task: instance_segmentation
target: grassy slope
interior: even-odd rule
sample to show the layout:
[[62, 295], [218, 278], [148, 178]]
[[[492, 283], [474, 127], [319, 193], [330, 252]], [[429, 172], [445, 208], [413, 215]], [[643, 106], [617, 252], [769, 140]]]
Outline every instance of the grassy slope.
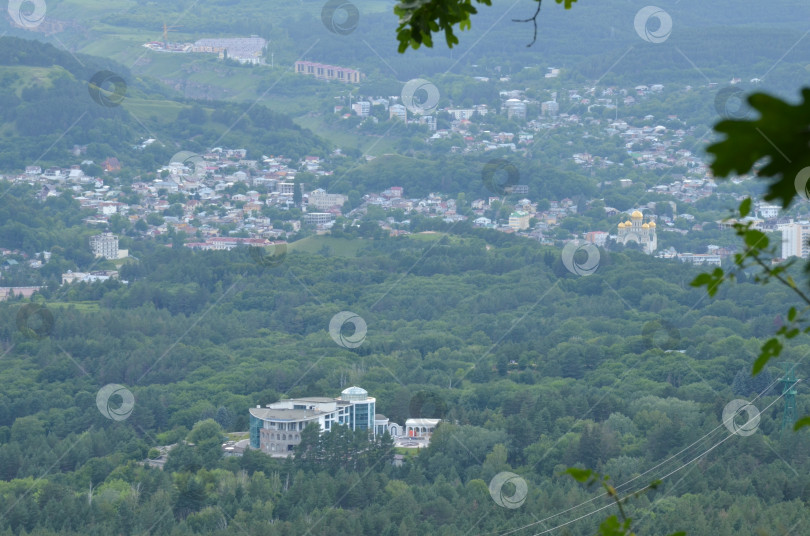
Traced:
[[342, 147], [357, 147], [365, 154], [373, 156], [379, 156], [394, 152], [395, 139], [388, 137], [377, 137], [365, 136], [341, 130], [330, 130], [326, 123], [318, 116], [308, 115], [304, 115], [294, 118], [297, 124], [314, 132], [320, 133], [337, 146]]
[[[250, 102], [261, 99], [262, 104], [276, 111], [293, 116], [298, 124], [311, 128], [331, 142], [339, 146], [365, 149], [373, 145], [376, 140], [329, 128], [319, 120], [306, 116], [322, 102], [320, 98], [307, 92], [283, 92], [285, 84], [296, 75], [286, 72], [293, 60], [291, 43], [283, 28], [274, 29], [273, 35], [264, 36], [271, 41], [276, 63], [276, 68], [244, 69], [227, 72], [223, 63], [208, 55], [171, 54], [149, 51], [142, 46], [145, 42], [162, 39], [162, 25], [164, 20], [170, 25], [180, 26], [168, 37], [174, 41], [192, 41], [204, 37], [218, 36], [183, 24], [183, 10], [178, 6], [173, 12], [165, 10], [167, 6], [148, 4], [145, 9], [133, 0], [114, 0], [107, 2], [96, 0], [64, 0], [53, 7], [49, 5], [48, 16], [60, 20], [72, 20], [81, 24], [82, 32], [68, 32], [60, 37], [67, 47], [78, 52], [111, 58], [131, 68], [133, 74], [181, 84], [213, 87], [216, 98]], [[323, 3], [286, 0], [273, 5], [272, 20], [277, 21], [299, 16], [304, 12], [319, 19]], [[112, 25], [102, 21], [106, 16], [134, 12], [154, 13], [154, 27], [137, 28]], [[174, 118], [179, 108], [167, 103], [150, 103], [133, 99], [127, 107], [141, 119], [146, 115], [170, 113]], [[362, 14], [389, 12], [394, 4], [366, 0], [353, 1]], [[249, 17], [267, 17], [268, 9], [264, 6], [246, 3], [227, 7]], [[369, 152], [374, 155], [392, 151], [392, 144], [378, 142]], [[269, 93], [261, 98], [267, 87], [274, 84], [281, 91]]]

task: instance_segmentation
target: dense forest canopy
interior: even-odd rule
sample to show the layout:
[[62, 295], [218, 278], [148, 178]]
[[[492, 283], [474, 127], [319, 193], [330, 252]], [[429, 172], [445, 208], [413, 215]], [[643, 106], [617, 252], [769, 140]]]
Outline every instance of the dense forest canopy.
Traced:
[[[749, 372], [766, 339], [795, 320], [784, 313], [799, 300], [789, 287], [759, 285], [753, 266], [712, 282], [713, 298], [691, 285], [701, 268], [643, 254], [632, 247], [555, 247], [526, 237], [372, 205], [338, 221], [328, 234], [304, 228], [272, 262], [244, 246], [228, 251], [192, 251], [182, 231], [147, 238], [142, 231], [184, 214], [184, 194], [165, 195], [168, 207], [133, 223], [126, 214], [92, 225], [73, 192], [43, 197], [37, 187], [2, 180], [0, 184], [0, 248], [12, 250], [0, 267], [0, 286], [43, 285], [30, 300], [11, 294], [0, 307], [0, 535], [226, 535], [592, 534], [616, 505], [609, 497], [568, 477], [570, 467], [605, 473], [621, 495], [646, 490], [625, 505], [638, 534], [797, 535], [809, 523], [810, 455], [806, 429], [794, 434], [785, 418], [785, 389], [796, 388], [798, 415], [810, 413], [806, 383], [782, 383], [787, 363], [770, 361], [755, 378]], [[657, 216], [687, 215], [658, 237], [662, 248], [704, 252], [709, 243], [730, 248], [737, 236], [717, 223], [744, 194], [761, 196], [761, 184], [722, 185], [710, 196], [690, 204], [649, 189], [692, 172], [684, 166], [637, 167], [623, 138], [598, 126], [618, 119], [619, 109], [592, 108], [576, 92], [659, 82], [667, 87], [620, 111], [630, 125], [685, 131], [683, 145], [702, 152], [718, 114], [716, 81], [769, 73], [761, 88], [782, 91], [803, 81], [806, 1], [782, 0], [778, 5], [685, 1], [667, 48], [640, 42], [630, 22], [643, 3], [577, 3], [570, 12], [547, 0], [533, 47], [531, 25], [510, 20], [531, 15], [536, 3], [484, 5], [456, 46], [397, 52], [394, 13], [473, 4], [464, 0], [440, 0], [384, 7], [357, 0], [357, 29], [346, 35], [324, 29], [322, 2], [284, 2], [271, 6], [234, 0], [150, 2], [124, 0], [108, 5], [68, 0], [48, 5], [50, 16], [40, 33], [13, 26], [0, 37], [0, 171], [10, 175], [37, 166], [81, 164], [134, 207], [133, 181], [151, 181], [177, 151], [203, 152], [216, 145], [247, 149], [247, 158], [320, 156], [328, 173], [301, 172], [295, 183], [347, 194], [346, 214], [362, 206], [365, 195], [398, 185], [414, 198], [436, 192], [456, 198], [460, 214], [470, 214], [469, 201], [499, 196], [485, 214], [504, 220], [520, 197], [493, 190], [484, 173], [493, 162], [505, 161], [540, 206], [569, 197], [575, 209], [552, 234], [550, 245], [594, 229], [615, 229], [624, 214], [645, 200]], [[349, 385], [360, 385], [377, 399], [377, 410], [396, 423], [419, 417], [442, 418], [428, 448], [415, 451], [338, 426], [327, 435], [308, 427], [293, 458], [277, 459], [253, 450], [226, 457], [223, 442], [246, 436], [250, 408], [293, 397], [334, 397]], [[440, 107], [487, 105], [494, 113], [470, 120], [469, 133], [519, 132], [523, 125], [498, 111], [505, 83], [535, 102], [558, 98], [568, 116], [588, 116], [589, 124], [547, 130], [520, 148], [461, 154], [463, 135], [428, 142], [428, 126], [397, 124], [379, 105], [367, 121], [340, 112], [356, 95], [401, 97], [404, 80], [426, 76], [437, 86]], [[156, 53], [140, 63], [143, 41], [159, 38], [159, 27], [182, 13], [184, 26], [171, 27], [178, 40], [250, 32], [269, 38], [272, 67], [246, 66], [212, 57], [177, 64]], [[291, 73], [292, 62], [304, 57], [358, 67], [367, 75], [359, 84], [339, 87]], [[113, 261], [92, 257], [87, 240], [102, 229], [116, 232], [130, 257]], [[344, 312], [362, 319], [364, 334], [356, 348], [341, 345], [329, 325]], [[102, 282], [62, 284], [62, 273], [115, 268], [121, 277]], [[260, 209], [287, 231], [302, 216], [299, 190], [291, 207]], [[779, 359], [800, 364], [810, 350], [804, 337], [786, 339]], [[100, 98], [91, 81], [121, 79], [119, 102]], [[767, 118], [768, 125], [733, 123], [730, 135], [765, 125], [788, 139], [793, 133]], [[613, 165], [583, 169], [570, 156], [588, 152]], [[121, 173], [104, 173], [98, 164], [112, 155], [121, 160]], [[396, 237], [380, 226], [388, 217], [411, 234]], [[805, 288], [808, 275], [794, 265], [786, 273]], [[34, 276], [23, 262], [46, 257]], [[248, 192], [244, 183], [226, 186], [228, 195]], [[441, 111], [436, 124], [447, 130], [453, 118]], [[562, 78], [544, 77], [551, 67], [563, 68]], [[695, 219], [708, 225], [689, 236]]]
[[[21, 303], [7, 300], [0, 307], [4, 348], [0, 424], [3, 504], [16, 504], [0, 520], [9, 533], [141, 534], [151, 527], [160, 534], [227, 533], [233, 525], [256, 534], [371, 532], [382, 534], [492, 532], [526, 525], [590, 498], [592, 494], [560, 474], [563, 467], [579, 464], [603, 470], [620, 483], [664, 463], [647, 476], [658, 477], [704, 454], [632, 507], [645, 534], [676, 526], [699, 535], [712, 527], [722, 533], [756, 534], [756, 529], [802, 523], [808, 492], [806, 440], [800, 435], [780, 433], [782, 407], [778, 384], [749, 381], [746, 368], [791, 295], [742, 281], [710, 300], [688, 285], [698, 269], [633, 253], [601, 253], [597, 273], [578, 277], [566, 269], [558, 251], [521, 239], [459, 226], [450, 234], [433, 234], [428, 241], [405, 238], [368, 240], [356, 257], [290, 253], [279, 267], [258, 266], [245, 249], [212, 253], [132, 244], [138, 262], [122, 267], [122, 282], [86, 284], [45, 292], [43, 305], [54, 315], [53, 331], [45, 338], [30, 337], [16, 328]], [[284, 462], [250, 451], [240, 458], [221, 458], [222, 433], [247, 429], [247, 407], [287, 396], [333, 396], [348, 384], [360, 384], [378, 399], [378, 410], [396, 422], [409, 418], [415, 395], [439, 397], [445, 418], [428, 449], [399, 468], [390, 466], [391, 450], [384, 445], [363, 464], [334, 464], [319, 454]], [[486, 484], [500, 471], [514, 471], [528, 482], [528, 497], [521, 509], [507, 510], [490, 501]], [[331, 317], [344, 309], [362, 316], [369, 327], [365, 342], [354, 350], [335, 346], [327, 331]], [[720, 422], [724, 406], [744, 396], [763, 412], [753, 436], [732, 436]], [[106, 384], [122, 384], [134, 394], [134, 410], [122, 421], [107, 420], [96, 407], [96, 393]], [[163, 471], [141, 466], [151, 448], [188, 438], [191, 444], [173, 450]], [[334, 436], [329, 452], [351, 449], [353, 439]], [[808, 349], [797, 341], [784, 357], [798, 359]], [[590, 534], [587, 522], [568, 526], [569, 534]]]

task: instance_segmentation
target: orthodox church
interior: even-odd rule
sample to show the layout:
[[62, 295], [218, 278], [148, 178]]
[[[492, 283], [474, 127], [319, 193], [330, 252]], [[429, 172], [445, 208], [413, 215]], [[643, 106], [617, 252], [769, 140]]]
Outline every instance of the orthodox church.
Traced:
[[645, 253], [652, 254], [657, 248], [657, 242], [656, 225], [653, 220], [648, 223], [643, 223], [643, 214], [637, 210], [631, 214], [630, 220], [618, 224], [617, 242], [625, 245], [629, 242], [635, 242], [641, 245]]

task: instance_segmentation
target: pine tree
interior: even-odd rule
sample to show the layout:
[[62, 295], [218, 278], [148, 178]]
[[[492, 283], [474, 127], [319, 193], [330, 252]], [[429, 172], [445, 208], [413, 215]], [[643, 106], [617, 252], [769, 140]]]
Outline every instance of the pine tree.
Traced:
[[300, 208], [302, 203], [302, 190], [303, 186], [299, 178], [295, 178], [294, 183], [293, 202], [295, 206]]
[[749, 383], [750, 379], [750, 375], [743, 370], [741, 370], [736, 373], [732, 382], [732, 392], [736, 395], [742, 396], [747, 395], [750, 391], [750, 387]]

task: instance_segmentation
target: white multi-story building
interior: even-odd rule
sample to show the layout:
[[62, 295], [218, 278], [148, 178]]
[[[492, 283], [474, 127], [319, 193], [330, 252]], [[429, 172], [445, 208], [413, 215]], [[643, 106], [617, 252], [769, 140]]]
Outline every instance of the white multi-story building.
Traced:
[[771, 219], [777, 217], [781, 208], [780, 206], [776, 205], [770, 205], [762, 203], [758, 207], [759, 215], [764, 219]]
[[[282, 195], [294, 195], [295, 189], [295, 182], [281, 182], [277, 184], [278, 192]], [[301, 185], [302, 190], [304, 185]]]
[[407, 110], [405, 106], [400, 104], [394, 104], [389, 107], [389, 118], [397, 118], [404, 122], [407, 122]]
[[320, 210], [325, 210], [336, 206], [341, 207], [347, 200], [347, 196], [340, 194], [331, 194], [322, 189], [316, 189], [308, 194], [308, 207]]
[[363, 117], [367, 117], [370, 115], [371, 107], [371, 103], [367, 101], [360, 101], [351, 105], [353, 110], [358, 116]]
[[541, 114], [549, 116], [556, 116], [559, 111], [559, 104], [555, 101], [546, 101], [541, 104]]
[[518, 99], [508, 99], [505, 103], [505, 107], [507, 114], [507, 119], [526, 120], [527, 112], [527, 107], [526, 103]]
[[110, 233], [101, 233], [103, 234], [95, 235], [90, 237], [90, 246], [94, 255], [97, 257], [103, 257], [107, 259], [119, 259], [118, 237]]
[[331, 223], [332, 219], [332, 214], [327, 212], [326, 213], [318, 212], [308, 212], [304, 214], [304, 222], [307, 224], [322, 225], [326, 224]]
[[704, 264], [712, 266], [721, 266], [722, 260], [721, 256], [717, 254], [712, 254], [710, 253], [704, 254], [684, 253], [677, 255], [677, 258], [683, 262], [688, 262], [696, 265], [700, 265]]
[[810, 222], [802, 221], [802, 222], [786, 224], [782, 226], [782, 258], [786, 259], [792, 257], [808, 258], [810, 255]]
[[456, 120], [469, 120], [476, 111], [477, 110], [471, 109], [448, 109], [447, 112], [449, 114]]
[[517, 211], [510, 214], [508, 226], [517, 231], [529, 229], [531, 216], [529, 213], [521, 211]]

